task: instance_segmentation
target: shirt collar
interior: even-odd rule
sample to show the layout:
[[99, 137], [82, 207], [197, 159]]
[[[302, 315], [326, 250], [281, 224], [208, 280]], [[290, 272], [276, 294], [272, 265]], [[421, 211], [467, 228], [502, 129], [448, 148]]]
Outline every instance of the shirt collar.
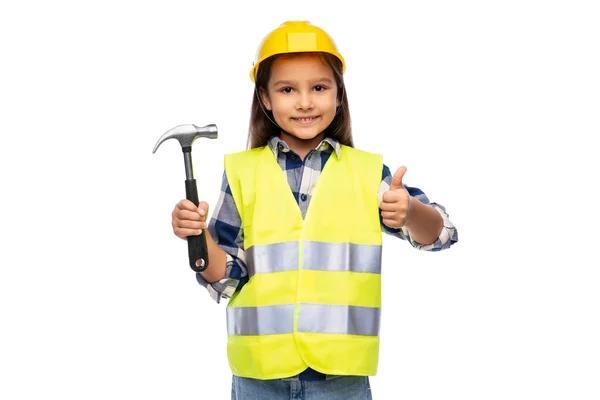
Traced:
[[[330, 137], [326, 137], [315, 149], [315, 150], [320, 152], [328, 150], [332, 148], [338, 158], [339, 158], [341, 154], [341, 145], [337, 140]], [[277, 158], [279, 154], [279, 150], [285, 153], [292, 151], [287, 144], [278, 136], [272, 136], [269, 141], [268, 145], [273, 152]]]

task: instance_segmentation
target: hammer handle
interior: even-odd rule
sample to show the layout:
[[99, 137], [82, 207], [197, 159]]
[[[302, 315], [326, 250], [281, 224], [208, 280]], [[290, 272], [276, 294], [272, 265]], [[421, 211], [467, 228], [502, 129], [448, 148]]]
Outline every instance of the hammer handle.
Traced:
[[[200, 235], [192, 236], [187, 237], [188, 246], [189, 264], [192, 270], [196, 272], [203, 272], [208, 266], [208, 251], [205, 232], [204, 229]], [[191, 201], [198, 207], [199, 202], [196, 181], [195, 179], [186, 179], [185, 183], [186, 189], [186, 198]], [[202, 259], [205, 263], [200, 267], [196, 266], [196, 261]]]

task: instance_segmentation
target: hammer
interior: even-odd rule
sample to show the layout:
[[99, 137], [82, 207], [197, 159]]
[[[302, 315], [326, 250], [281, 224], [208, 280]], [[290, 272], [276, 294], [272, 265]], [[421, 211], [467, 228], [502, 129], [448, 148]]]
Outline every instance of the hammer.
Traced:
[[[191, 153], [192, 149], [192, 145], [196, 138], [201, 137], [216, 139], [218, 135], [217, 125], [211, 124], [203, 127], [199, 127], [193, 124], [176, 126], [168, 131], [160, 137], [153, 150], [153, 155], [163, 142], [169, 139], [174, 138], [178, 140], [182, 148], [184, 158], [186, 177], [185, 185], [186, 189], [186, 198], [198, 206], [199, 202], [196, 181], [193, 175], [193, 169]], [[208, 252], [205, 231], [203, 229], [201, 234], [196, 236], [191, 236], [187, 237], [189, 262], [191, 269], [197, 272], [203, 272], [208, 266]], [[196, 266], [196, 260], [201, 260], [201, 266]]]

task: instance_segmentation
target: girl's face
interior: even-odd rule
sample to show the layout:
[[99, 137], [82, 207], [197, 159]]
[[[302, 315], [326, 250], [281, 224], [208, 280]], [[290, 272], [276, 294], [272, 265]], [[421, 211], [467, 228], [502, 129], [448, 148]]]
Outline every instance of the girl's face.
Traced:
[[273, 63], [269, 80], [267, 84], [267, 92], [262, 92], [263, 105], [272, 112], [275, 120], [282, 130], [294, 137], [302, 140], [320, 142], [322, 138], [322, 132], [330, 125], [336, 114], [336, 107], [340, 105], [337, 96], [337, 87], [333, 72], [329, 66], [316, 54], [298, 54], [279, 56]]

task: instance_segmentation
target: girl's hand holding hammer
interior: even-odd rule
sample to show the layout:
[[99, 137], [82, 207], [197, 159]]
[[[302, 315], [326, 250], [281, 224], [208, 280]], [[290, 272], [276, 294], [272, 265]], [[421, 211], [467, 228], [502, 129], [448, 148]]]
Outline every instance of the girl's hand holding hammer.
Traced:
[[[207, 202], [199, 202], [198, 208], [191, 200], [184, 199], [178, 202], [172, 212], [172, 225], [174, 234], [184, 240], [188, 237], [200, 235], [207, 227], [207, 219], [209, 208]], [[207, 230], [205, 232], [209, 256], [209, 265], [207, 269], [200, 273], [205, 280], [210, 283], [216, 282], [220, 280], [224, 277], [226, 270], [226, 254], [215, 242]], [[200, 266], [197, 260], [196, 266]]]
[[172, 212], [172, 225], [174, 234], [182, 239], [186, 239], [189, 236], [196, 236], [201, 234], [202, 230], [207, 228], [207, 218], [209, 206], [206, 202], [200, 202], [197, 208], [190, 200], [185, 199], [178, 202]]

